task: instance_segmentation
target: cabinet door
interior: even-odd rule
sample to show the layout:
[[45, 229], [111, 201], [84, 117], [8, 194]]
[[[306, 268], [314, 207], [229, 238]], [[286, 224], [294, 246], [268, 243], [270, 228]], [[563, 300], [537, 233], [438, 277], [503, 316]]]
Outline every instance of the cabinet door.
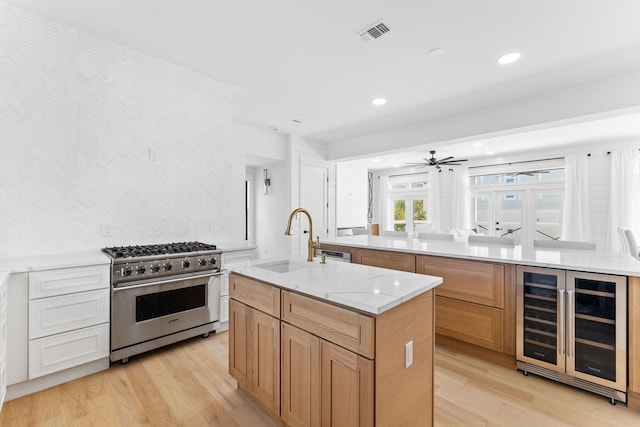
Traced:
[[330, 343], [321, 341], [321, 386], [322, 390], [321, 409], [322, 426], [340, 427], [369, 426], [373, 426], [374, 416], [373, 361], [346, 350]]
[[302, 330], [283, 322], [281, 328], [281, 337], [282, 347], [281, 351], [282, 363], [281, 417], [288, 426], [319, 426], [321, 421], [320, 412], [320, 339]]
[[227, 322], [229, 319], [229, 297], [227, 296], [222, 296], [220, 299], [220, 322]]
[[565, 372], [566, 337], [565, 332], [565, 272], [561, 270], [519, 266], [517, 270], [517, 321], [516, 344], [517, 359], [526, 362], [560, 372]]
[[34, 299], [99, 289], [108, 289], [110, 280], [110, 265], [100, 265], [98, 266], [78, 267], [61, 269], [32, 272], [29, 273], [29, 298]]
[[250, 362], [250, 327], [251, 309], [245, 305], [233, 300], [229, 300], [229, 374], [238, 381], [240, 388], [250, 391], [251, 371], [252, 365]]
[[109, 357], [109, 324], [103, 324], [29, 341], [29, 379], [33, 379], [69, 368], [75, 367], [102, 358]]
[[280, 320], [256, 310], [251, 310], [251, 350], [252, 371], [251, 392], [253, 396], [275, 415], [279, 417], [280, 403]]
[[504, 351], [503, 322], [503, 311], [499, 309], [443, 297], [437, 295], [435, 307], [435, 333], [500, 352]]
[[627, 384], [626, 358], [627, 350], [626, 340], [627, 306], [626, 277], [609, 275], [572, 272], [567, 272], [567, 298], [568, 302], [567, 313], [567, 374], [625, 392]]
[[38, 299], [29, 302], [29, 338], [33, 339], [109, 322], [110, 291], [105, 289], [55, 297]]

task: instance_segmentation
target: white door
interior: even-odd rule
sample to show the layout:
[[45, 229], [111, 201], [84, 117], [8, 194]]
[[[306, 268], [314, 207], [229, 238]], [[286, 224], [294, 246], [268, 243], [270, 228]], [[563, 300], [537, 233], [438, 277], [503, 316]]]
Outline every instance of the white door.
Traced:
[[495, 193], [495, 220], [494, 235], [501, 237], [511, 237], [515, 239], [516, 243], [523, 243], [527, 238], [523, 239], [523, 207], [524, 191], [500, 191]]
[[[328, 235], [328, 167], [306, 164], [303, 162], [300, 169], [300, 207], [307, 209], [311, 215], [313, 220], [313, 239], [319, 236], [321, 241], [325, 239]], [[299, 218], [300, 236], [299, 254], [306, 254], [307, 246], [309, 235], [309, 225], [305, 216], [300, 214]]]

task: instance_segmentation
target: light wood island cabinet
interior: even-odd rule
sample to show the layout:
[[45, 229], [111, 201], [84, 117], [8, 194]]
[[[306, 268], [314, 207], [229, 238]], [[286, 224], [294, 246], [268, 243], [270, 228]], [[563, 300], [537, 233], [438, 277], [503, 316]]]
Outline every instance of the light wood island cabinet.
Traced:
[[418, 255], [416, 259], [416, 272], [443, 277], [443, 284], [436, 289], [436, 330], [437, 334], [511, 356], [515, 356], [515, 310], [514, 267], [505, 264], [430, 256]]
[[[433, 425], [433, 409], [434, 291], [430, 290], [378, 315], [374, 315], [307, 296], [232, 272], [230, 276], [230, 299], [229, 370], [241, 389], [251, 396], [273, 416], [292, 426], [358, 426]], [[268, 384], [275, 395], [276, 383], [280, 386], [277, 404], [256, 392], [256, 381], [260, 384]], [[413, 361], [406, 366], [405, 345], [413, 345]], [[259, 370], [271, 369], [280, 378], [270, 377], [264, 372], [264, 379], [254, 372], [257, 366]], [[266, 331], [256, 337], [252, 330], [261, 327]], [[270, 348], [279, 344], [279, 355]], [[275, 303], [275, 294], [280, 296], [280, 304]], [[255, 316], [262, 317], [262, 321], [254, 321]], [[277, 338], [273, 331], [279, 325]], [[276, 356], [280, 367], [274, 367]]]
[[254, 398], [272, 415], [279, 416], [280, 406], [280, 289], [240, 276], [231, 274], [230, 279], [229, 325], [229, 372], [238, 382], [240, 388]]
[[355, 263], [378, 267], [409, 272], [416, 272], [416, 256], [412, 254], [401, 253], [397, 252], [376, 250], [364, 249], [358, 248], [355, 252]]

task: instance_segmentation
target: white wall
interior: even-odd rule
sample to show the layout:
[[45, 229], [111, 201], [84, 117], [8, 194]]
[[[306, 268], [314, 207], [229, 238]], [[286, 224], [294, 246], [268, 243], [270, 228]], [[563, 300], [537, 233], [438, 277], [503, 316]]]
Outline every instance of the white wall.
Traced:
[[[279, 162], [254, 168], [255, 179], [253, 183], [254, 189], [255, 223], [255, 243], [257, 244], [259, 257], [263, 258], [267, 257], [288, 256], [291, 237], [284, 235], [287, 219], [290, 212], [289, 167], [287, 162]], [[263, 168], [268, 168], [268, 173], [272, 183], [266, 196], [263, 190]]]
[[[536, 152], [524, 153], [513, 156], [500, 158], [500, 162], [514, 162], [566, 156], [567, 155], [589, 155], [589, 183], [591, 226], [592, 239], [600, 250], [605, 248], [609, 203], [610, 157], [606, 152], [626, 148], [640, 148], [640, 141], [626, 140], [604, 140], [596, 143], [572, 145], [572, 146]], [[447, 169], [443, 169], [440, 175], [441, 231], [446, 231], [452, 226], [452, 196], [453, 174]], [[378, 210], [379, 176], [408, 173], [408, 170], [390, 170], [374, 171], [373, 216], [373, 222], [377, 224], [379, 216]], [[470, 162], [472, 166], [492, 163], [493, 159], [486, 159], [486, 163], [477, 162]]]
[[[0, 28], [12, 31], [0, 31], [0, 112], [0, 256], [7, 256], [98, 249], [105, 246], [191, 240], [210, 242], [239, 238], [242, 234], [242, 221], [237, 221], [243, 208], [235, 199], [245, 167], [236, 163], [238, 152], [231, 147], [229, 135], [232, 127], [232, 92], [230, 87], [214, 80], [46, 18], [0, 3]], [[112, 237], [102, 236], [103, 225], [109, 226]], [[149, 150], [158, 159], [150, 161]]]

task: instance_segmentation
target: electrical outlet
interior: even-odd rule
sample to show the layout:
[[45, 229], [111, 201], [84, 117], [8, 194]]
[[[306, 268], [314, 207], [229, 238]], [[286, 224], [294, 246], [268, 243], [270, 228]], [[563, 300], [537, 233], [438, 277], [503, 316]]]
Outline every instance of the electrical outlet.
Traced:
[[148, 159], [151, 161], [158, 161], [158, 150], [156, 149], [149, 149], [148, 152]]
[[210, 223], [209, 226], [209, 231], [212, 233], [216, 232], [215, 231], [215, 227], [214, 223]]
[[413, 341], [410, 341], [405, 344], [405, 368], [406, 368], [410, 367], [413, 363]]
[[103, 223], [101, 227], [101, 233], [103, 237], [111, 237], [112, 235], [112, 227], [110, 223]]

